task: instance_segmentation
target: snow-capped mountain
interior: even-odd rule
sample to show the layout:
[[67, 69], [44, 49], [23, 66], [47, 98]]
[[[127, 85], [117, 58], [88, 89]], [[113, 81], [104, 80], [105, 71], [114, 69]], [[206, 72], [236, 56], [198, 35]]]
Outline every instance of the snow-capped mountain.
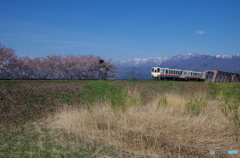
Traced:
[[165, 61], [166, 61], [170, 58], [168, 57], [153, 57], [149, 58], [145, 58], [141, 59], [139, 58], [135, 58], [131, 60], [125, 60], [114, 63], [118, 65], [129, 66], [137, 66], [145, 64], [149, 64], [149, 63], [158, 65]]
[[229, 72], [240, 73], [240, 55], [213, 55], [197, 54], [190, 53], [186, 54], [182, 54], [171, 57], [155, 57], [145, 58], [141, 59], [137, 58], [130, 60], [125, 60], [117, 62], [115, 62], [115, 65], [119, 68], [118, 71], [119, 74], [121, 79], [128, 79], [129, 75], [127, 74], [134, 72], [137, 76], [138, 79], [150, 79], [150, 71], [151, 67], [156, 66], [173, 68], [191, 70], [197, 71], [214, 70], [224, 71]]
[[216, 55], [213, 57], [218, 58], [226, 59], [239, 58], [240, 56], [240, 55]]

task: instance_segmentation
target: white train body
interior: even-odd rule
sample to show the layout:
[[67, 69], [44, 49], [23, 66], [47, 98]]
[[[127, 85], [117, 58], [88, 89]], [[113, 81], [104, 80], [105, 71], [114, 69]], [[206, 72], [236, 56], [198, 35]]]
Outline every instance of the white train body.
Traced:
[[174, 80], [191, 81], [204, 81], [206, 78], [206, 74], [202, 72], [199, 72], [187, 70], [173, 69], [158, 67], [152, 67], [151, 73], [152, 77], [152, 79], [157, 80]]

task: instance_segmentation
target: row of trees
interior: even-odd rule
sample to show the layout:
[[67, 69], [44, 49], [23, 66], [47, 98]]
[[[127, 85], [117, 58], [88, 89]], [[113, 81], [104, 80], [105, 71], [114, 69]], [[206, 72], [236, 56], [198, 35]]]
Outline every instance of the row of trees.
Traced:
[[98, 56], [89, 55], [81, 56], [80, 55], [76, 56], [67, 56], [63, 57], [58, 55], [53, 55], [45, 57], [38, 57], [32, 59], [28, 57], [19, 57], [15, 54], [15, 50], [6, 47], [0, 44], [0, 79], [106, 79], [112, 77], [116, 77], [116, 73], [114, 72], [117, 68], [112, 64], [111, 60], [105, 61]]

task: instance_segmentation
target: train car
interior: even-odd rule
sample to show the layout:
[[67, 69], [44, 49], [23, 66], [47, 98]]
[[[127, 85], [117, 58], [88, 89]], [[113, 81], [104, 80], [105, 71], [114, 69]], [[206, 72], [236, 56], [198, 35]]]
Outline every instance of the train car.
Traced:
[[204, 81], [206, 78], [206, 74], [202, 72], [191, 71], [189, 70], [174, 69], [158, 67], [152, 67], [151, 73], [152, 77], [152, 79], [157, 80], [172, 80], [189, 81]]

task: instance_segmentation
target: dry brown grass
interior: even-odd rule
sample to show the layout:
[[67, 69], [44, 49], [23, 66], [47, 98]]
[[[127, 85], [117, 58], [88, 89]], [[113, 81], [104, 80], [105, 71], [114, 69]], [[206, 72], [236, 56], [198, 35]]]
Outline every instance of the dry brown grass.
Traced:
[[[90, 141], [96, 141], [119, 147], [133, 152], [152, 157], [210, 157], [209, 151], [210, 149], [221, 150], [228, 150], [239, 149], [240, 146], [236, 140], [236, 136], [234, 132], [234, 127], [230, 121], [224, 116], [220, 109], [220, 102], [216, 100], [207, 100], [207, 95], [203, 93], [196, 95], [206, 101], [207, 105], [203, 107], [199, 115], [192, 116], [186, 108], [186, 104], [190, 98], [182, 95], [172, 93], [168, 93], [164, 95], [158, 96], [149, 103], [143, 106], [128, 106], [127, 109], [121, 110], [112, 109], [107, 103], [102, 103], [94, 106], [90, 109], [84, 108], [65, 108], [58, 111], [51, 119], [50, 126], [54, 128], [58, 128], [63, 129], [69, 133], [78, 135]], [[136, 97], [141, 97], [135, 90], [131, 93]], [[214, 155], [217, 157], [226, 157], [230, 155]]]

